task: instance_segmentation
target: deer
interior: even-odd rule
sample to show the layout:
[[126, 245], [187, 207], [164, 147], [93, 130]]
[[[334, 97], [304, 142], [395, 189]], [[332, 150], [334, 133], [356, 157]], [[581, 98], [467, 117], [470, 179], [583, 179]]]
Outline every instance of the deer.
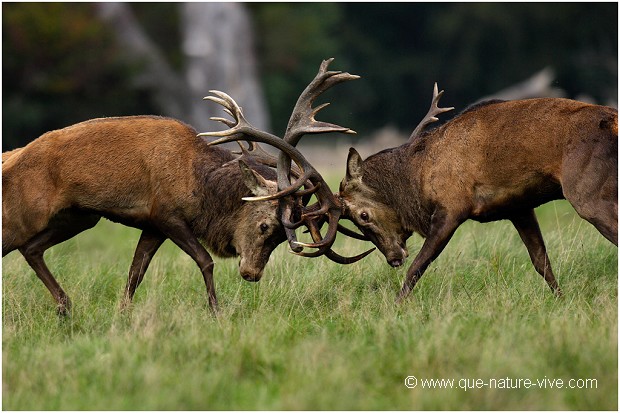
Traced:
[[[210, 310], [217, 311], [217, 300], [213, 277], [214, 263], [210, 252], [219, 257], [240, 257], [239, 270], [243, 280], [258, 282], [273, 250], [288, 238], [292, 249], [299, 251], [294, 232], [289, 229], [317, 189], [308, 181], [309, 190], [256, 202], [246, 202], [251, 197], [267, 197], [278, 192], [277, 177], [306, 181], [295, 166], [282, 160], [279, 171], [273, 171], [279, 160], [251, 141], [238, 152], [213, 146], [192, 127], [176, 119], [154, 116], [126, 116], [94, 119], [46, 133], [22, 148], [3, 154], [2, 179], [2, 255], [18, 250], [55, 299], [58, 314], [68, 314], [72, 303], [46, 265], [43, 255], [46, 250], [95, 226], [101, 217], [142, 231], [134, 253], [124, 294], [123, 305], [130, 303], [154, 255], [165, 240], [169, 239], [193, 259], [200, 269], [207, 291]], [[294, 109], [285, 138], [299, 139], [299, 133], [352, 132], [347, 128], [325, 123], [310, 126], [302, 131], [293, 128], [300, 123], [314, 121], [314, 111], [302, 105]], [[345, 72], [318, 73], [315, 87], [301, 94], [300, 101], [308, 101], [337, 83], [358, 78]], [[341, 264], [353, 263], [369, 254], [372, 250], [354, 257], [343, 257], [328, 247], [321, 254]], [[212, 95], [204, 99], [221, 102], [229, 98], [223, 91], [211, 91]]]
[[[455, 108], [439, 108], [441, 94], [435, 83], [430, 110], [403, 145], [378, 152], [363, 160], [354, 148], [350, 148], [346, 163], [346, 173], [340, 184], [338, 193], [333, 196], [338, 218], [350, 220], [361, 231], [360, 238], [369, 240], [381, 251], [390, 267], [401, 267], [408, 256], [406, 242], [415, 232], [424, 238], [423, 244], [410, 266], [396, 301], [401, 302], [406, 299], [428, 267], [441, 253], [458, 227], [468, 219], [484, 223], [508, 219], [516, 229], [529, 254], [534, 267], [558, 297], [563, 293], [554, 276], [534, 208], [553, 200], [567, 199], [580, 217], [592, 224], [604, 237], [617, 246], [617, 215], [618, 115], [616, 109], [562, 98], [543, 98], [509, 101], [485, 101], [470, 107], [451, 120], [433, 129], [425, 130], [426, 126], [438, 120], [437, 116]], [[319, 174], [295, 147], [255, 132], [249, 139], [271, 145], [289, 154], [297, 165], [313, 174]], [[236, 129], [249, 133], [244, 120], [239, 117], [237, 125], [211, 144], [217, 144], [236, 140]], [[317, 247], [318, 243], [297, 243], [302, 247]], [[286, 188], [288, 192], [301, 187], [297, 182]], [[318, 223], [328, 218], [314, 218]]]

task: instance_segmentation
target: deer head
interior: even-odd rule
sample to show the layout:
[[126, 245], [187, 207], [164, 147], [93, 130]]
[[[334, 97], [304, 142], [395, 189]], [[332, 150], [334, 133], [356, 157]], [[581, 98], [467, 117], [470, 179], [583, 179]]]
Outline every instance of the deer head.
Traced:
[[[400, 156], [391, 156], [393, 152], [402, 148], [396, 148], [374, 154], [371, 162], [364, 162], [356, 150], [351, 148], [347, 159], [346, 174], [340, 185], [340, 198], [343, 204], [343, 217], [352, 221], [363, 233], [370, 240], [375, 244], [384, 255], [391, 266], [397, 267], [403, 264], [408, 255], [406, 247], [406, 240], [412, 235], [412, 225], [407, 224], [411, 221], [415, 221], [415, 217], [403, 218], [407, 215], [393, 206], [393, 198], [402, 193], [410, 192], [412, 187], [407, 180], [411, 175], [406, 168], [412, 167], [405, 162], [398, 162], [399, 159], [406, 159], [406, 155]], [[427, 125], [438, 120], [437, 116], [454, 108], [441, 108], [437, 106], [444, 91], [439, 92], [435, 82], [430, 109], [426, 115], [412, 133], [409, 139], [409, 143], [414, 142]], [[389, 191], [384, 190], [386, 181], [390, 183]], [[423, 222], [415, 228], [424, 227]], [[392, 194], [389, 198], [384, 195], [387, 193]]]
[[[271, 254], [276, 247], [286, 239], [279, 213], [277, 201], [268, 200], [260, 202], [246, 202], [239, 214], [237, 224], [234, 228], [232, 246], [240, 256], [239, 269], [241, 276], [247, 281], [256, 282], [262, 278], [263, 270], [268, 261]], [[243, 180], [254, 196], [263, 197], [277, 192], [277, 183], [264, 177], [249, 166], [248, 160], [240, 159], [238, 163], [242, 173]]]
[[[403, 264], [408, 255], [406, 247], [406, 241], [411, 234], [404, 226], [397, 211], [391, 205], [388, 199], [383, 198], [380, 191], [375, 190], [364, 178], [365, 166], [361, 157], [355, 149], [350, 148], [347, 160], [347, 168], [345, 178], [341, 181], [339, 192], [343, 207], [343, 217], [352, 221], [373, 244], [377, 246], [391, 266], [397, 267]], [[372, 164], [388, 170], [392, 166], [379, 162]]]

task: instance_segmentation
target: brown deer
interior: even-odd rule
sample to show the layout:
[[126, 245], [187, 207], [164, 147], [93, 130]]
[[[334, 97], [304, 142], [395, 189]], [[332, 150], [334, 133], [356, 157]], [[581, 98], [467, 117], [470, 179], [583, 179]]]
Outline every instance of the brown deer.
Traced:
[[[252, 203], [241, 200], [251, 195], [264, 197], [277, 191], [276, 172], [268, 166], [276, 166], [277, 160], [253, 143], [248, 150], [242, 146], [242, 156], [238, 158], [228, 150], [211, 146], [188, 125], [173, 119], [149, 116], [95, 119], [47, 133], [19, 150], [3, 154], [2, 179], [2, 256], [18, 249], [55, 298], [60, 313], [67, 313], [71, 302], [45, 264], [43, 254], [47, 249], [93, 227], [101, 217], [143, 230], [134, 254], [125, 291], [125, 301], [130, 302], [153, 256], [164, 241], [169, 238], [197, 263], [203, 275], [211, 308], [215, 310], [217, 305], [213, 276], [213, 260], [207, 250], [221, 257], [240, 256], [240, 273], [247, 281], [259, 281], [272, 250], [287, 238], [286, 225], [292, 226], [302, 207], [301, 199], [319, 188], [286, 197], [290, 215], [283, 216], [280, 207], [281, 199]], [[357, 77], [342, 73], [335, 80], [331, 74], [315, 81], [320, 87], [301, 95], [300, 100], [312, 100], [332, 85]], [[306, 118], [313, 118], [316, 113], [301, 107], [293, 111], [288, 134], [297, 134], [290, 128]], [[321, 123], [322, 128], [311, 127], [300, 133], [347, 132], [347, 128]], [[369, 252], [354, 257], [342, 257], [328, 248], [323, 253], [337, 262], [350, 263], [362, 258]], [[280, 175], [298, 177], [301, 173], [291, 170], [290, 163]], [[215, 90], [209, 99], [219, 102], [228, 96]], [[290, 241], [296, 250], [294, 234], [289, 231]]]
[[557, 98], [483, 102], [468, 109], [452, 120], [435, 129], [420, 133], [427, 123], [437, 120], [436, 115], [449, 109], [439, 109], [437, 104], [440, 97], [435, 86], [434, 98], [428, 114], [404, 145], [377, 153], [363, 161], [354, 148], [349, 151], [346, 176], [341, 183], [340, 192], [345, 211], [344, 217], [349, 218], [382, 252], [391, 266], [401, 266], [408, 254], [404, 243], [415, 231], [426, 239], [410, 267], [398, 299], [403, 300], [414, 287], [428, 266], [441, 252], [459, 226], [468, 219], [484, 222], [508, 219], [514, 225], [526, 247], [534, 266], [554, 292], [561, 296], [561, 290], [554, 276], [535, 214], [534, 208], [552, 200], [567, 199], [581, 217], [594, 225], [603, 236], [617, 245], [617, 212], [618, 118], [616, 109]]
[[[338, 217], [351, 220], [382, 252], [391, 266], [400, 267], [408, 255], [405, 242], [415, 231], [426, 239], [409, 269], [398, 300], [402, 300], [409, 294], [428, 266], [442, 251], [457, 228], [468, 219], [484, 222], [508, 219], [513, 223], [525, 245], [536, 269], [555, 293], [560, 295], [561, 291], [553, 274], [533, 208], [553, 200], [566, 198], [581, 216], [596, 227], [602, 235], [617, 245], [617, 109], [564, 99], [551, 98], [513, 101], [489, 101], [471, 107], [452, 120], [435, 129], [423, 132], [426, 125], [437, 120], [435, 116], [453, 108], [438, 108], [440, 94], [435, 86], [431, 109], [407, 142], [401, 146], [379, 152], [363, 160], [352, 147], [347, 160], [346, 175], [333, 202], [340, 211]], [[270, 144], [288, 153], [301, 168], [318, 174], [295, 148], [259, 134], [253, 134], [249, 139]], [[213, 143], [236, 140], [234, 127], [227, 136]], [[248, 133], [243, 126], [243, 119], [239, 119], [238, 127]], [[317, 245], [300, 243], [301, 246], [313, 247]]]

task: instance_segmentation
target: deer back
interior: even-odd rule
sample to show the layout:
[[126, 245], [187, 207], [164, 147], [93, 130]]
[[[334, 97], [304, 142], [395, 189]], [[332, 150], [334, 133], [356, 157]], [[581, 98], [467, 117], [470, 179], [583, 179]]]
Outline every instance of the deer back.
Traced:
[[[176, 120], [147, 116], [96, 119], [47, 133], [23, 148], [20, 152], [8, 158], [3, 165], [3, 223], [3, 233], [9, 232], [18, 239], [31, 236], [46, 226], [49, 219], [63, 209], [76, 208], [90, 211], [120, 222], [131, 224], [146, 222], [154, 215], [161, 215], [172, 209], [184, 216], [198, 215], [201, 201], [195, 198], [197, 184], [194, 165], [200, 140], [192, 128]], [[212, 161], [214, 169], [222, 164]], [[219, 152], [210, 151], [215, 157]]]
[[561, 179], [563, 169], [580, 167], [569, 158], [576, 146], [582, 146], [585, 154], [603, 150], [610, 161], [617, 158], [617, 111], [611, 108], [564, 99], [545, 98], [517, 101], [495, 102], [479, 105], [463, 112], [460, 116], [423, 136], [420, 143], [412, 143], [408, 149], [412, 159], [410, 173], [421, 177], [421, 189], [427, 202], [434, 204], [439, 203], [483, 219], [493, 217], [497, 210], [510, 209], [510, 204], [532, 208], [554, 199], [562, 198]]

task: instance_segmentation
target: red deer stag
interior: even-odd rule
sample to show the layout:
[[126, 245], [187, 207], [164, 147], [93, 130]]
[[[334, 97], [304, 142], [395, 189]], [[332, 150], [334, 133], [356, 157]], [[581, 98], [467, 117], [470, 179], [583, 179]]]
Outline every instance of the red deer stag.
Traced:
[[345, 177], [341, 183], [340, 193], [344, 206], [343, 216], [351, 220], [384, 254], [389, 264], [395, 267], [402, 265], [407, 256], [406, 241], [415, 231], [426, 239], [421, 249], [408, 270], [404, 284], [398, 296], [399, 302], [408, 295], [431, 262], [438, 257], [458, 227], [468, 219], [483, 222], [511, 220], [527, 249], [534, 267], [556, 294], [561, 295], [561, 290], [554, 276], [535, 214], [534, 208], [552, 200], [567, 199], [582, 218], [593, 224], [604, 237], [617, 245], [617, 212], [618, 118], [616, 109], [557, 98], [546, 98], [511, 101], [488, 101], [473, 106], [440, 127], [421, 133], [426, 124], [437, 120], [436, 115], [450, 109], [438, 108], [439, 94], [436, 85], [430, 111], [404, 145], [374, 154], [363, 161], [354, 148], [350, 149]]
[[[617, 245], [617, 109], [562, 99], [537, 99], [513, 101], [489, 101], [471, 107], [449, 122], [433, 130], [422, 132], [426, 125], [437, 120], [437, 115], [453, 108], [438, 108], [439, 94], [436, 85], [430, 111], [404, 145], [377, 153], [363, 161], [357, 151], [350, 149], [345, 177], [332, 201], [338, 212], [331, 215], [351, 220], [382, 252], [391, 266], [400, 267], [408, 255], [405, 242], [415, 231], [424, 237], [425, 242], [409, 269], [398, 302], [409, 294], [428, 266], [441, 252], [457, 228], [468, 219], [485, 222], [507, 219], [513, 223], [527, 249], [535, 268], [557, 295], [562, 294], [552, 271], [533, 208], [553, 200], [566, 198], [581, 216], [592, 224], [608, 239]], [[287, 153], [308, 176], [320, 176], [297, 149], [262, 134], [252, 133], [240, 117], [235, 128], [216, 136], [226, 136], [211, 144], [237, 140], [236, 134], [240, 132], [253, 136], [244, 138], [270, 144]], [[286, 188], [288, 193], [300, 187], [299, 181]], [[315, 248], [318, 244], [297, 244]]]
[[[131, 300], [153, 256], [164, 241], [169, 238], [197, 263], [203, 275], [211, 308], [215, 311], [217, 304], [213, 276], [213, 259], [199, 240], [215, 255], [225, 257], [240, 256], [240, 273], [247, 281], [259, 281], [271, 253], [287, 236], [283, 222], [290, 227], [302, 208], [301, 193], [290, 196], [290, 214], [282, 217], [278, 199], [252, 203], [241, 200], [251, 195], [264, 197], [277, 191], [276, 174], [269, 166], [276, 166], [277, 160], [252, 143], [238, 159], [228, 150], [211, 146], [190, 127], [177, 120], [150, 116], [95, 119], [45, 134], [20, 150], [3, 154], [2, 179], [2, 256], [18, 249], [57, 301], [59, 313], [67, 313], [71, 302], [45, 264], [43, 254], [47, 249], [92, 227], [103, 217], [142, 230], [130, 270], [125, 292], [125, 303]], [[334, 84], [357, 77], [343, 73], [335, 79], [320, 72], [319, 86], [304, 97], [311, 100]], [[327, 248], [324, 252], [329, 258], [342, 263], [356, 262], [368, 253], [350, 258], [341, 256]], [[329, 126], [305, 130], [300, 133], [347, 132], [347, 128], [324, 124]], [[291, 117], [291, 126], [315, 114], [296, 107]], [[209, 99], [219, 102], [229, 98], [223, 92], [216, 92]], [[290, 166], [280, 175], [289, 177], [290, 172]], [[294, 235], [289, 232], [290, 240], [296, 250]]]

